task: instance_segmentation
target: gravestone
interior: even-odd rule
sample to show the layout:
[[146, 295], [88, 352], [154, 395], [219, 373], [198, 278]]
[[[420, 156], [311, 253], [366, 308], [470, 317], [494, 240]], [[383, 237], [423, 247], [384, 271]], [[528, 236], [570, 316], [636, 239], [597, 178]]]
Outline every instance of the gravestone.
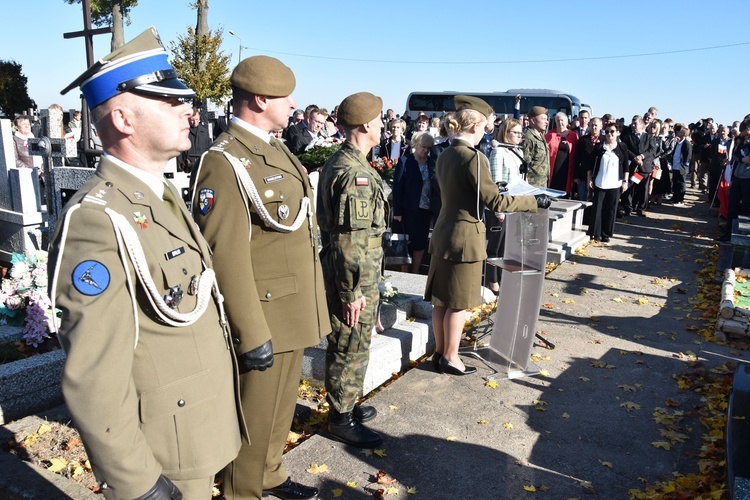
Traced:
[[45, 183], [48, 217], [48, 237], [53, 232], [62, 209], [69, 198], [79, 189], [83, 186], [94, 173], [94, 169], [64, 166], [65, 157], [77, 157], [77, 150], [75, 140], [71, 138], [65, 139], [61, 109], [53, 108], [40, 111], [41, 123], [41, 138], [29, 141], [32, 155], [38, 155], [44, 158]]
[[10, 262], [13, 253], [27, 253], [32, 250], [46, 249], [46, 242], [43, 237], [43, 227], [46, 214], [40, 203], [41, 195], [36, 168], [16, 168], [13, 136], [10, 120], [2, 119], [0, 123], [0, 260]]

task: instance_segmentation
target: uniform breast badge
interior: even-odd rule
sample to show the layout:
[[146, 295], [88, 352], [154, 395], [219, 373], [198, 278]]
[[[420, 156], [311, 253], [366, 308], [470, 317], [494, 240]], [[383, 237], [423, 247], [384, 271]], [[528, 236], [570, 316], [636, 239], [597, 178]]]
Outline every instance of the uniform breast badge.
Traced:
[[250, 160], [246, 158], [241, 158], [240, 161], [244, 168], [249, 168], [252, 164]]
[[146, 229], [148, 226], [148, 221], [147, 216], [142, 214], [139, 212], [134, 212], [134, 216], [133, 218], [136, 224], [142, 229]]
[[190, 280], [187, 293], [192, 296], [197, 294], [199, 283], [199, 278], [195, 275], [193, 275]]
[[287, 205], [283, 204], [278, 207], [278, 215], [279, 219], [284, 220], [285, 220], [289, 217], [290, 211], [289, 207]]
[[214, 190], [206, 188], [202, 188], [199, 192], [199, 204], [198, 204], [201, 214], [205, 216], [210, 211], [213, 206], [214, 202]]
[[177, 285], [170, 288], [170, 292], [164, 296], [164, 301], [170, 308], [174, 309], [179, 306], [181, 302], [183, 297], [183, 293], [181, 285]]

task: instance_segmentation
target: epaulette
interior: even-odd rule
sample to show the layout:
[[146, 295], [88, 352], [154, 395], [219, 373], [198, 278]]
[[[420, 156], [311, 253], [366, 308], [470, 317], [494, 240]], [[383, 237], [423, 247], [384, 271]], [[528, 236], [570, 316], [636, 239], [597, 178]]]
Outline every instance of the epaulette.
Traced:
[[101, 210], [105, 208], [112, 197], [115, 190], [112, 182], [103, 180], [97, 184], [82, 198], [81, 203], [82, 206], [88, 208], [97, 208]]
[[224, 152], [225, 150], [235, 139], [232, 135], [225, 134], [225, 138], [223, 138], [220, 142], [216, 143], [209, 148], [209, 151], [213, 151]]

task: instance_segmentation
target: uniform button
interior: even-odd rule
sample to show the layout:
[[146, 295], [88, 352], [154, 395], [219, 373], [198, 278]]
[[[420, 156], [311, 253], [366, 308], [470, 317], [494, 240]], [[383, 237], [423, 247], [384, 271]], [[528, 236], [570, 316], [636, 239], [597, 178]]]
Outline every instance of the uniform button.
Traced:
[[186, 403], [185, 400], [181, 399], [177, 402], [177, 405], [180, 407], [184, 407]]
[[270, 292], [267, 292], [265, 296], [268, 299], [270, 299], [272, 296]]
[[237, 337], [235, 337], [234, 336], [233, 341], [235, 344], [239, 344], [240, 343], [240, 339]]
[[281, 194], [280, 193], [279, 198], [280, 200], [284, 200], [285, 199], [285, 195]]
[[185, 268], [183, 268], [182, 271], [184, 275], [187, 275], [188, 273], [187, 269]]

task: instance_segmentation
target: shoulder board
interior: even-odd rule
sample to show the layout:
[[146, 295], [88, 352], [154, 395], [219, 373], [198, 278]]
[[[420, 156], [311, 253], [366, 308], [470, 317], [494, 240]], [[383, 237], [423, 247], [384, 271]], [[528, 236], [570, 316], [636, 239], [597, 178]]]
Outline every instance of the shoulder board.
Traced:
[[222, 134], [223, 138], [222, 140], [213, 144], [209, 149], [209, 151], [215, 151], [222, 152], [236, 139], [232, 135], [226, 134]]
[[97, 184], [84, 195], [81, 201], [81, 206], [89, 208], [98, 208], [103, 210], [106, 206], [111, 197], [114, 190], [114, 185], [109, 181], [102, 181]]

